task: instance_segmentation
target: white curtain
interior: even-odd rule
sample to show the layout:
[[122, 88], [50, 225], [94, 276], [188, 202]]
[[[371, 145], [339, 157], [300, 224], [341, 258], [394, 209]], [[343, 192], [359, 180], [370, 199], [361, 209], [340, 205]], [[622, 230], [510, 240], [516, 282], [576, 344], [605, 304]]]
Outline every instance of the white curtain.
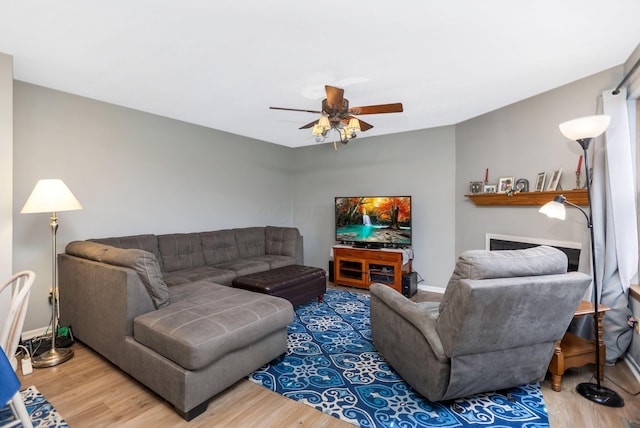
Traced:
[[593, 150], [592, 207], [596, 257], [600, 303], [612, 309], [607, 313], [603, 324], [607, 363], [611, 363], [623, 356], [632, 341], [632, 330], [627, 321], [631, 314], [628, 297], [630, 284], [637, 273], [638, 246], [637, 237], [637, 221], [632, 149], [629, 125], [626, 90], [622, 89], [618, 95], [613, 95], [611, 90], [603, 92], [603, 113], [611, 116], [611, 123], [605, 134], [604, 139], [598, 139], [592, 143]]

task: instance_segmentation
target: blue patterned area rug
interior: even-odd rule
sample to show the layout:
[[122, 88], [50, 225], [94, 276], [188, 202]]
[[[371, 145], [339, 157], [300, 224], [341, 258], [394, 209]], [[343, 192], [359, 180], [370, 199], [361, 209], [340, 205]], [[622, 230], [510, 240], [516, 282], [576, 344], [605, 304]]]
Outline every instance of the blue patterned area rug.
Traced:
[[[21, 392], [26, 407], [31, 419], [34, 428], [68, 428], [68, 425], [53, 406], [52, 404], [47, 401], [41, 393], [37, 390], [35, 386], [32, 386]], [[9, 406], [0, 408], [0, 427], [15, 421], [15, 418]]]
[[548, 414], [538, 383], [510, 389], [507, 395], [492, 393], [479, 394], [447, 403], [430, 402], [418, 394], [395, 373], [373, 346], [369, 321], [369, 296], [365, 294], [328, 289], [322, 304], [313, 301], [297, 308], [294, 320], [289, 326], [287, 355], [280, 363], [263, 367], [249, 376], [250, 380], [284, 396], [301, 402], [357, 426], [366, 427], [504, 427], [549, 428]]

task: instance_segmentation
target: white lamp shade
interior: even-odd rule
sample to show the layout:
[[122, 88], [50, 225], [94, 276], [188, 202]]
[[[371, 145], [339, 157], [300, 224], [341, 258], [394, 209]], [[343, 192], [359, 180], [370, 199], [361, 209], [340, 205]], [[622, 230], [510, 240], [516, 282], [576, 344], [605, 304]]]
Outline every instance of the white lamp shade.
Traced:
[[557, 218], [555, 219], [565, 220], [566, 216], [566, 210], [564, 204], [554, 200], [547, 203], [540, 208], [539, 212], [546, 215], [551, 218]]
[[359, 120], [355, 118], [351, 118], [348, 123], [348, 128], [349, 128], [356, 131], [361, 131], [360, 124]]
[[82, 209], [82, 206], [61, 179], [43, 179], [38, 181], [32, 192], [21, 211], [21, 213], [33, 213], [54, 212], [76, 210]]
[[594, 115], [571, 120], [560, 124], [559, 127], [562, 134], [569, 139], [576, 141], [590, 138], [594, 138], [602, 134], [608, 128], [611, 118], [607, 115]]

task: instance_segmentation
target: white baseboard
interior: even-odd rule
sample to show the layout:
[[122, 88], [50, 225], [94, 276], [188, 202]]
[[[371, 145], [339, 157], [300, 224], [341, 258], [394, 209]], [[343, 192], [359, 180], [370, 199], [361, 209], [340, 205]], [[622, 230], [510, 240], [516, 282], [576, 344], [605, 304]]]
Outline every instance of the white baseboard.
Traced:
[[422, 284], [418, 284], [418, 289], [420, 290], [444, 294], [445, 290], [446, 289], [442, 287], [432, 286]]
[[630, 370], [637, 381], [639, 384], [640, 382], [640, 366], [630, 357], [628, 353], [626, 353], [624, 358], [623, 360], [626, 364]]
[[22, 334], [22, 340], [27, 340], [36, 337], [42, 336], [48, 333], [50, 334], [50, 330], [49, 326], [45, 326], [47, 327], [44, 327], [28, 331], [23, 331]]

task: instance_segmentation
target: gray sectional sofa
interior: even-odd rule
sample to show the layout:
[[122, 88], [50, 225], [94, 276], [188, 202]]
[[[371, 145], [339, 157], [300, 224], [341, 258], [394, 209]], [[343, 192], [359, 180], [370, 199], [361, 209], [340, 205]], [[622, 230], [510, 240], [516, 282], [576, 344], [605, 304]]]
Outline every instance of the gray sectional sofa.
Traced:
[[265, 364], [285, 353], [287, 346], [287, 327], [294, 317], [291, 302], [281, 298], [230, 287], [232, 280], [239, 276], [289, 265], [303, 264], [302, 236], [296, 228], [266, 226], [193, 233], [157, 235], [143, 235], [70, 242], [63, 254], [58, 254], [61, 325], [70, 326], [76, 338], [80, 340], [171, 403], [182, 417], [189, 420], [205, 411], [210, 398]]

